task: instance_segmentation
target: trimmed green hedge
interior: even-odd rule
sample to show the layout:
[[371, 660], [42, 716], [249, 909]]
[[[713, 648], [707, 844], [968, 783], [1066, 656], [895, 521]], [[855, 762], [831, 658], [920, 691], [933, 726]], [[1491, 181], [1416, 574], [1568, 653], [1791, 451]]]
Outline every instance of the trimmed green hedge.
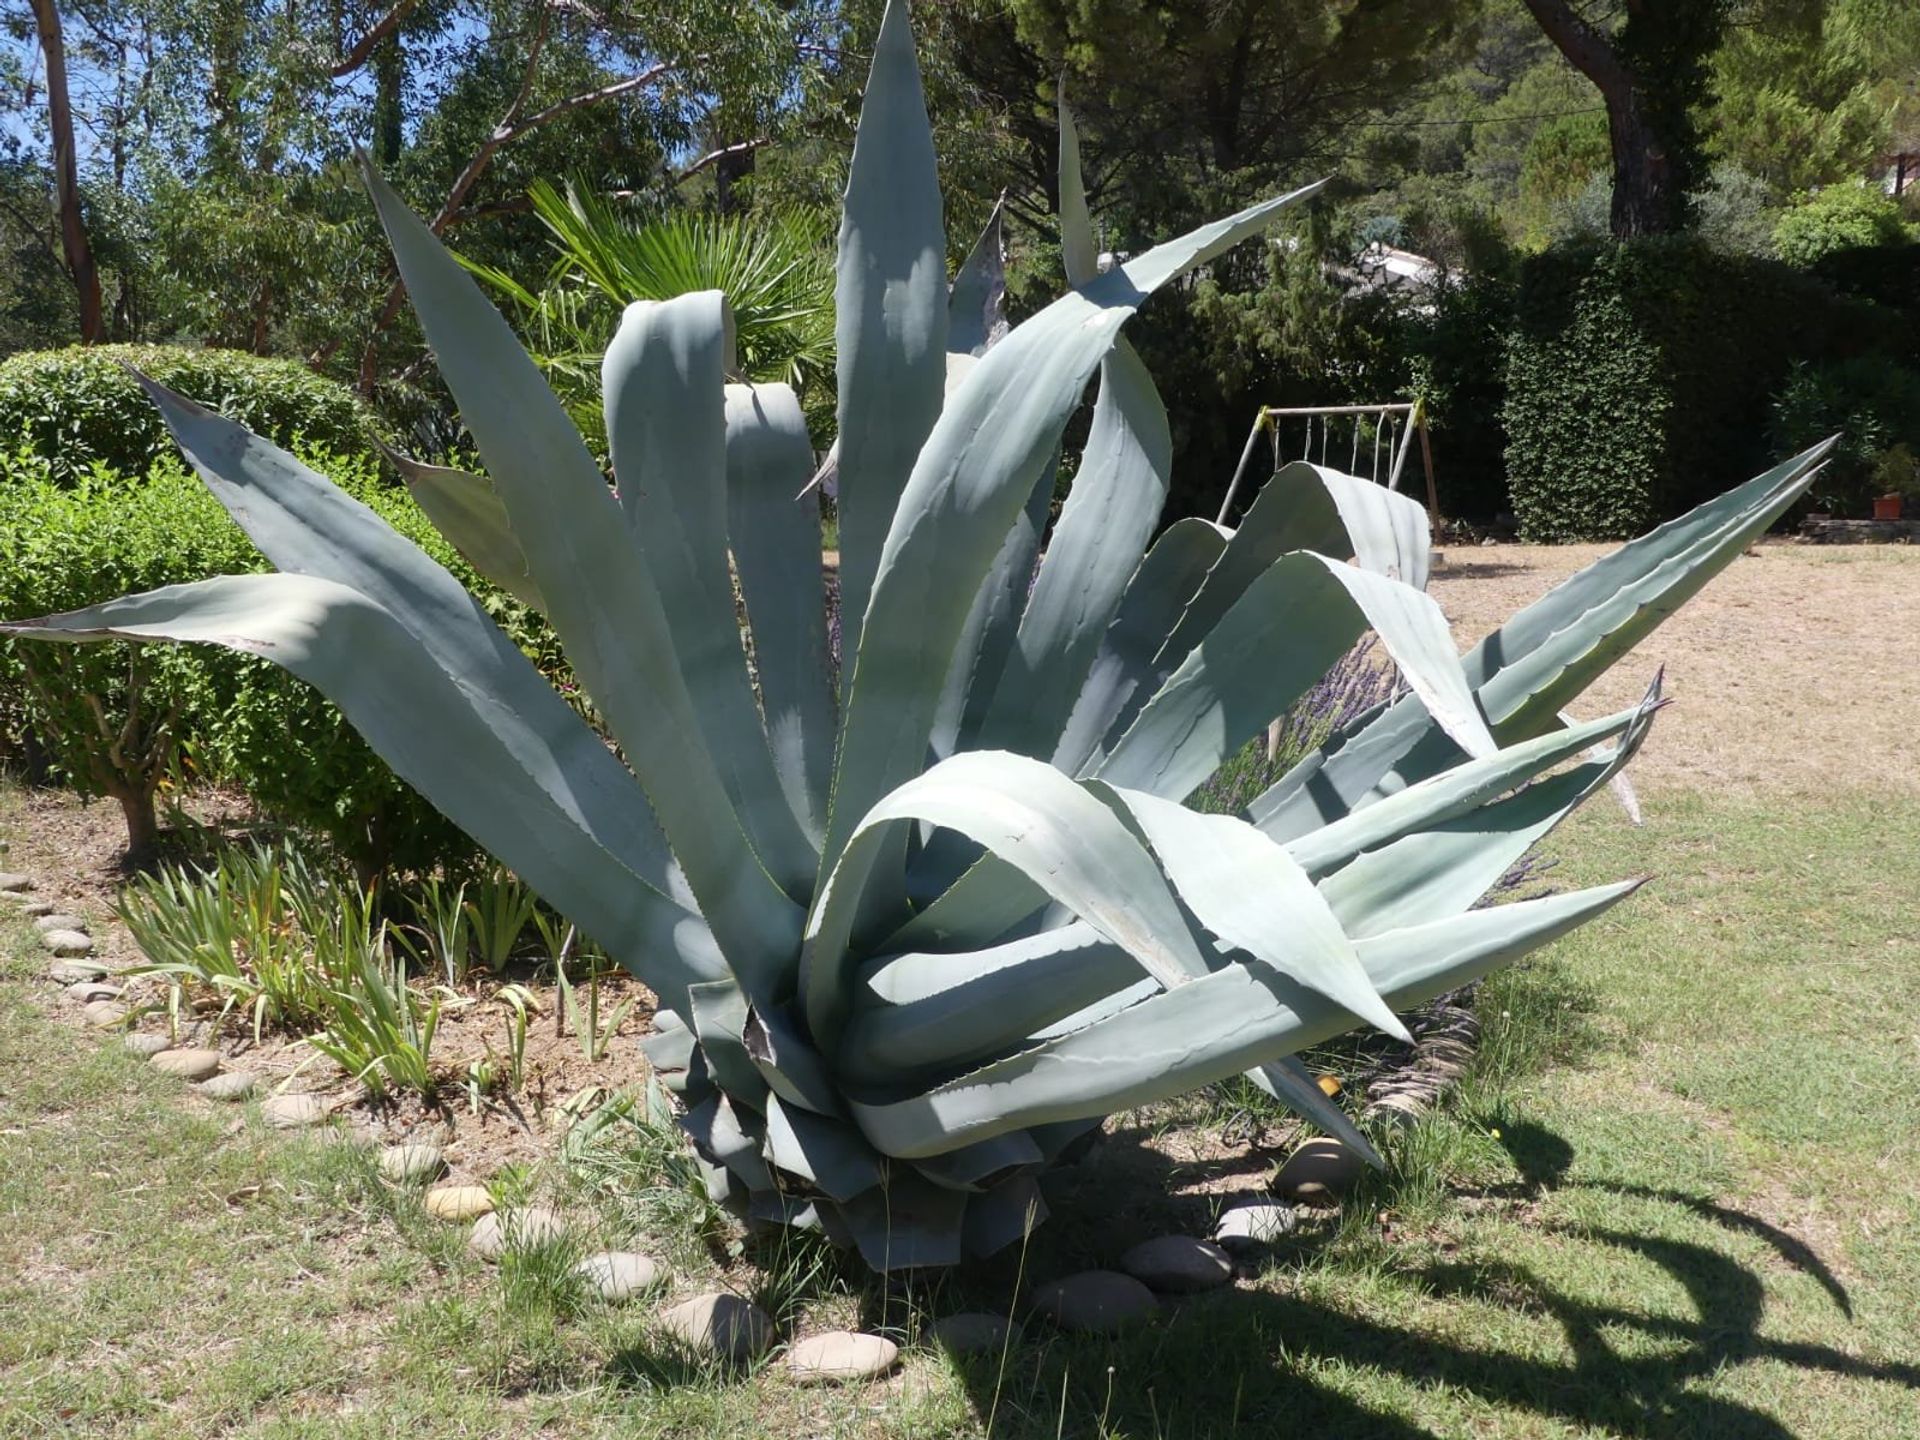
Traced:
[[[268, 816], [326, 835], [366, 875], [385, 868], [422, 869], [472, 854], [471, 842], [386, 767], [320, 694], [266, 661], [207, 646], [109, 644], [78, 646], [0, 640], [0, 756], [93, 795], [115, 793], [98, 771], [102, 716], [116, 734], [128, 714], [131, 678], [138, 686], [141, 712], [151, 719], [173, 712], [173, 754], [183, 773], [241, 785]], [[270, 568], [241, 530], [176, 458], [161, 460], [138, 480], [98, 465], [66, 482], [55, 478], [44, 458], [23, 451], [0, 465], [0, 615], [29, 618], [160, 586]], [[310, 452], [304, 457], [457, 574], [507, 629], [552, 674], [559, 665], [557, 649], [541, 619], [477, 578], [402, 490], [381, 484], [370, 460]]]
[[0, 362], [0, 450], [24, 448], [45, 460], [52, 479], [68, 484], [99, 464], [125, 475], [140, 475], [177, 452], [160, 416], [124, 366], [131, 365], [164, 384], [280, 444], [353, 455], [368, 450], [369, 415], [347, 388], [296, 363], [227, 350], [162, 346], [111, 345], [22, 353]]
[[1777, 262], [1719, 252], [1691, 237], [1664, 237], [1628, 243], [1558, 246], [1524, 264], [1509, 355], [1505, 412], [1509, 487], [1523, 538], [1537, 542], [1629, 538], [1766, 468], [1775, 459], [1770, 411], [1795, 361], [1898, 354], [1909, 341], [1900, 315]]

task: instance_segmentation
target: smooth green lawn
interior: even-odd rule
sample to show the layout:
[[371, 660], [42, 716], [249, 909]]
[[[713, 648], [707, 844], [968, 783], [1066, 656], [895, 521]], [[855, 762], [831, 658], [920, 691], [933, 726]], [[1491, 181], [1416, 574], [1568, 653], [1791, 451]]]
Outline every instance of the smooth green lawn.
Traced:
[[[23, 926], [10, 929], [0, 995], [0, 1434], [348, 1436], [616, 1435], [951, 1436], [1004, 1436], [1418, 1436], [1891, 1437], [1920, 1434], [1920, 935], [1920, 803], [1844, 797], [1815, 810], [1670, 794], [1648, 799], [1648, 826], [1634, 832], [1600, 801], [1553, 842], [1561, 885], [1652, 871], [1659, 883], [1486, 996], [1483, 1058], [1447, 1114], [1397, 1141], [1402, 1170], [1269, 1261], [1258, 1283], [1199, 1299], [1114, 1343], [1031, 1334], [1003, 1371], [915, 1352], [895, 1382], [848, 1392], [800, 1392], [773, 1372], [739, 1380], [687, 1371], [653, 1342], [644, 1306], [619, 1311], [582, 1303], [538, 1261], [501, 1273], [465, 1258], [458, 1237], [380, 1187], [364, 1154], [336, 1140], [274, 1136], [237, 1110], [189, 1107], [115, 1044], [51, 1020]], [[1086, 1175], [1064, 1174], [1063, 1202], [1028, 1252], [972, 1280], [972, 1300], [1004, 1304], [1014, 1281], [1112, 1255], [1143, 1231], [1108, 1177], [1168, 1169], [1133, 1142], [1175, 1121], [1217, 1126], [1220, 1106], [1197, 1103], [1178, 1113], [1131, 1118]], [[907, 1299], [787, 1266], [808, 1323], [899, 1320]], [[687, 1268], [704, 1264], [694, 1238], [655, 1236]]]

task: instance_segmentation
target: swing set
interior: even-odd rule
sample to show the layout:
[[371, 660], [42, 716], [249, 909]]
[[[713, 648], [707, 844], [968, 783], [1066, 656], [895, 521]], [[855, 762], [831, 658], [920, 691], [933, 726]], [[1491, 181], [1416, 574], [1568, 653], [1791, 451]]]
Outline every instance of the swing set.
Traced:
[[[1262, 407], [1258, 412], [1215, 523], [1226, 525], [1242, 481], [1252, 463], [1263, 431], [1271, 437], [1275, 473], [1291, 459], [1307, 460], [1325, 466], [1339, 457], [1331, 438], [1337, 420], [1351, 435], [1347, 473], [1357, 475], [1365, 433], [1371, 420], [1371, 480], [1382, 484], [1383, 444], [1386, 471], [1384, 484], [1397, 493], [1410, 452], [1417, 438], [1425, 477], [1430, 525], [1437, 534], [1439, 518], [1431, 448], [1423, 401], [1354, 405], [1297, 407]], [[1282, 425], [1296, 418], [1304, 420], [1302, 447], [1297, 456], [1283, 442]], [[1317, 420], [1320, 453], [1316, 462], [1313, 452]]]

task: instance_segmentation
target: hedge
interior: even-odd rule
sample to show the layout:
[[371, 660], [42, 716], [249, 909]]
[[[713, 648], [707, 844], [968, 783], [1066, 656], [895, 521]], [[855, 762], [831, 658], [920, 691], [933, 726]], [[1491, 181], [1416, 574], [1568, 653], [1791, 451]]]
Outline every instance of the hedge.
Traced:
[[1908, 342], [1900, 315], [1777, 262], [1720, 252], [1691, 237], [1662, 237], [1617, 245], [1588, 243], [1551, 249], [1523, 265], [1507, 371], [1508, 482], [1523, 538], [1539, 542], [1630, 538], [1763, 469], [1775, 458], [1770, 411], [1796, 360], [1824, 361], [1899, 353]]
[[167, 346], [110, 345], [21, 353], [0, 362], [0, 450], [24, 450], [43, 459], [53, 480], [70, 484], [98, 464], [126, 476], [138, 476], [177, 453], [160, 417], [127, 370], [127, 364], [282, 445], [353, 455], [368, 450], [369, 415], [347, 388], [296, 363], [229, 350]]
[[[174, 712], [171, 757], [184, 776], [235, 783], [270, 817], [326, 835], [366, 876], [386, 868], [423, 869], [472, 854], [472, 843], [389, 770], [320, 694], [264, 660], [206, 646], [103, 644], [78, 647], [0, 640], [0, 756], [92, 795], [114, 794], [96, 765], [102, 739], [98, 716], [117, 734], [128, 716], [131, 677], [141, 688], [141, 712], [149, 721]], [[159, 586], [270, 568], [245, 535], [178, 460], [165, 458], [137, 479], [98, 465], [68, 481], [57, 480], [43, 458], [23, 451], [0, 464], [0, 616], [27, 617], [73, 608]], [[459, 575], [516, 639], [553, 673], [559, 663], [551, 636], [537, 616], [475, 577], [403, 491], [382, 484], [369, 460], [311, 453], [306, 458]]]

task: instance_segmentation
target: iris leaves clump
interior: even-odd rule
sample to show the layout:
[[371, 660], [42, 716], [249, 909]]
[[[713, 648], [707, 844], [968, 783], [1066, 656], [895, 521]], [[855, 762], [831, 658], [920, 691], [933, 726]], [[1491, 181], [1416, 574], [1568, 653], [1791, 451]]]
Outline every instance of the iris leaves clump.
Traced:
[[[1546, 832], [1625, 764], [1644, 738], [1660, 699], [1593, 721], [1566, 718], [1575, 697], [1791, 504], [1821, 457], [1810, 451], [1593, 565], [1460, 656], [1425, 586], [1429, 536], [1419, 507], [1371, 483], [1302, 463], [1275, 474], [1235, 531], [1182, 519], [1156, 536], [1172, 455], [1166, 414], [1122, 327], [1153, 292], [1263, 229], [1308, 190], [1278, 197], [1098, 272], [1074, 163], [1063, 164], [1068, 292], [1010, 331], [997, 314], [998, 237], [991, 232], [950, 284], [932, 146], [904, 4], [894, 0], [879, 38], [846, 193], [836, 284], [843, 667], [830, 671], [812, 449], [787, 386], [735, 383], [727, 300], [715, 291], [629, 306], [604, 359], [603, 392], [615, 487], [475, 282], [374, 174], [368, 181], [412, 300], [487, 473], [409, 467], [421, 504], [473, 563], [547, 616], [624, 760], [615, 757], [450, 575], [368, 510], [277, 448], [156, 385], [147, 386], [188, 457], [280, 572], [178, 586], [6, 628], [46, 639], [145, 638], [213, 643], [267, 656], [323, 689], [398, 772], [660, 996], [652, 1065], [677, 1094], [711, 1197], [757, 1220], [821, 1227], [881, 1269], [950, 1263], [1015, 1242], [1045, 1213], [1034, 1176], [1105, 1115], [1242, 1073], [1355, 1144], [1366, 1144], [1289, 1057], [1362, 1021], [1404, 1035], [1395, 1013], [1540, 947], [1624, 898], [1632, 882], [1477, 910], [1474, 903]], [[1404, 682], [1396, 696], [1347, 721], [1236, 815], [1202, 815], [1181, 803], [1370, 634]], [[1098, 403], [1069, 499], [1038, 555], [1066, 421], [1097, 376]], [[736, 574], [755, 666], [750, 672], [735, 609]]]

